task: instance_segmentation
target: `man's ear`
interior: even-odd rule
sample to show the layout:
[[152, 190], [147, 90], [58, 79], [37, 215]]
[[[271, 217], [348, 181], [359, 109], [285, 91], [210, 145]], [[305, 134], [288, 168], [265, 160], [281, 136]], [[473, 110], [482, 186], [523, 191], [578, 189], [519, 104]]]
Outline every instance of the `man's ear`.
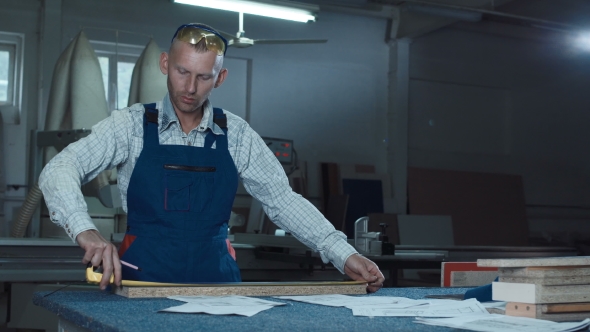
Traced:
[[161, 72], [165, 75], [169, 74], [168, 73], [168, 55], [166, 52], [162, 52], [160, 56], [160, 60], [159, 63]]
[[216, 82], [215, 83], [214, 88], [217, 88], [222, 85], [222, 84], [227, 76], [228, 72], [229, 71], [225, 68], [223, 68], [221, 69]]

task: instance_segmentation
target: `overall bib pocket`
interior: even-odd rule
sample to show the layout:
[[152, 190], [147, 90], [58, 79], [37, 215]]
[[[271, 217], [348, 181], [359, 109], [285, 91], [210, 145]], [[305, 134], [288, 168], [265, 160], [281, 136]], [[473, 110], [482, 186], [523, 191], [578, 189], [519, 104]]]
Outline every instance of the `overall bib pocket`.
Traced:
[[193, 211], [202, 212], [209, 203], [213, 190], [215, 167], [166, 164], [164, 167], [165, 171], [164, 184], [164, 208], [168, 211]]

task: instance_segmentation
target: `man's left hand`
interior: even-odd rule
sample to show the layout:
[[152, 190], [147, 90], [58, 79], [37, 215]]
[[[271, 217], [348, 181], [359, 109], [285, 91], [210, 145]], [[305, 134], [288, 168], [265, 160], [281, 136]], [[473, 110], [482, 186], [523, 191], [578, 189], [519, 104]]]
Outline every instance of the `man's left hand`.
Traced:
[[371, 292], [375, 292], [383, 287], [383, 283], [385, 279], [383, 275], [376, 264], [370, 260], [358, 254], [353, 254], [346, 260], [344, 268], [345, 273], [354, 280], [360, 281], [363, 280], [368, 282], [367, 291]]

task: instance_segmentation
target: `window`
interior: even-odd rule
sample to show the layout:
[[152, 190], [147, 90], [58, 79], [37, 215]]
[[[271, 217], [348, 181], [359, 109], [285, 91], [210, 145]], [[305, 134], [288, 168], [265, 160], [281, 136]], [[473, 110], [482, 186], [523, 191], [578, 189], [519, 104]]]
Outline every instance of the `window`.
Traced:
[[12, 104], [14, 97], [13, 95], [15, 79], [14, 80], [15, 50], [15, 45], [13, 45], [2, 43], [0, 46], [0, 103], [7, 104]]
[[143, 46], [130, 45], [126, 44], [119, 44], [107, 42], [91, 41], [92, 46], [93, 46], [98, 57], [101, 68], [107, 101], [110, 110], [119, 109], [128, 106], [128, 100], [132, 73], [136, 62], [144, 48]]
[[[21, 100], [22, 57], [23, 55], [22, 51], [24, 35], [20, 34], [5, 32], [0, 32], [0, 106], [8, 105], [13, 107], [1, 107], [4, 122], [9, 123], [18, 123]], [[11, 112], [9, 115], [3, 112]]]

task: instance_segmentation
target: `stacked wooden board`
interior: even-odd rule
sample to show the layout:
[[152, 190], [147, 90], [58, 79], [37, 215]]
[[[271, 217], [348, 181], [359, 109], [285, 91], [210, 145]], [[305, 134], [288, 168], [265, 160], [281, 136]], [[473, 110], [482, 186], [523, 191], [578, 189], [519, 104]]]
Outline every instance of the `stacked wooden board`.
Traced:
[[[122, 280], [120, 288], [112, 284], [112, 289], [115, 294], [130, 298], [161, 297], [165, 297], [178, 295], [187, 296], [201, 295], [216, 296], [234, 295], [251, 296], [305, 295], [346, 294], [366, 294], [366, 289], [367, 285], [366, 281], [335, 281], [281, 282], [242, 282], [190, 284], [183, 284], [151, 282], [128, 280]], [[93, 267], [86, 268], [86, 281], [91, 284], [99, 284], [102, 279], [102, 273], [95, 272]], [[114, 283], [114, 277], [111, 275], [110, 283]]]
[[291, 295], [315, 295], [338, 294], [366, 294], [366, 282], [352, 281], [346, 281], [342, 282], [252, 282], [208, 284], [197, 284], [177, 285], [171, 284], [163, 286], [160, 283], [138, 282], [138, 286], [130, 286], [114, 287], [115, 294], [130, 298], [135, 298], [181, 296], [193, 296], [197, 295], [218, 296], [234, 295], [249, 296], [268, 296]]
[[590, 317], [590, 257], [586, 256], [572, 257], [532, 258], [516, 259], [478, 259], [478, 267], [498, 267], [499, 282], [492, 282], [492, 299], [498, 301], [506, 301], [506, 315], [527, 317], [558, 321], [577, 321]]
[[441, 287], [468, 287], [481, 286], [493, 282], [498, 276], [498, 269], [495, 267], [479, 267], [476, 262], [442, 262], [441, 267]]

